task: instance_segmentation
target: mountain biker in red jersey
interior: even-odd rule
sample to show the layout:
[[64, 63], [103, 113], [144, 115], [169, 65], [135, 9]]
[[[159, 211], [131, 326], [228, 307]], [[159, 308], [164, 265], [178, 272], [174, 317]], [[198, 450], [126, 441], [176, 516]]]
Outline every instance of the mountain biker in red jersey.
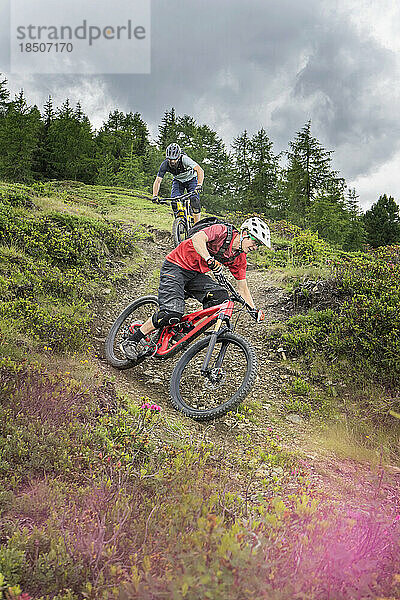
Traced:
[[201, 230], [182, 242], [168, 254], [160, 271], [160, 284], [158, 292], [159, 309], [139, 328], [121, 343], [121, 349], [129, 360], [136, 360], [147, 349], [144, 337], [157, 329], [179, 323], [185, 311], [185, 297], [194, 297], [202, 303], [205, 309], [224, 302], [229, 296], [228, 291], [205, 273], [212, 271], [218, 275], [222, 270], [222, 264], [226, 265], [237, 281], [238, 292], [252, 309], [251, 316], [258, 321], [263, 319], [263, 313], [256, 308], [246, 281], [247, 253], [256, 250], [261, 244], [271, 248], [269, 227], [259, 217], [251, 217], [242, 224], [239, 232], [229, 224], [214, 224]]
[[[168, 172], [174, 176], [171, 192], [171, 198], [183, 195], [186, 192], [194, 192], [190, 199], [195, 224], [200, 220], [201, 207], [199, 193], [201, 191], [204, 178], [204, 171], [198, 164], [183, 152], [178, 144], [172, 143], [166, 148], [166, 158], [162, 163], [153, 184], [153, 196], [152, 201], [157, 203], [161, 182], [164, 176]], [[172, 207], [175, 213], [178, 206], [172, 202]]]

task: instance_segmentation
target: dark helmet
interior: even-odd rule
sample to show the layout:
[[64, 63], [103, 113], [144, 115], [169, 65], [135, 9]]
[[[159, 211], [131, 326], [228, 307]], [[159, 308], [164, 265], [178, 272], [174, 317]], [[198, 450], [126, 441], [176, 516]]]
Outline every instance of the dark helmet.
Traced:
[[166, 158], [172, 160], [178, 160], [182, 154], [182, 151], [180, 147], [177, 143], [171, 143], [166, 149]]

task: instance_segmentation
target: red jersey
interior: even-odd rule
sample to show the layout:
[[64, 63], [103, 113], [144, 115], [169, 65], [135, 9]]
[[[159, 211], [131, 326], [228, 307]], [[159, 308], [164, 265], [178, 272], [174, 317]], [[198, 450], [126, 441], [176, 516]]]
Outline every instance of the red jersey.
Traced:
[[[194, 248], [192, 239], [190, 238], [181, 243], [165, 257], [170, 262], [176, 264], [184, 269], [204, 273], [211, 271], [206, 262], [198, 253]], [[220, 249], [226, 238], [227, 232], [227, 226], [220, 224], [215, 224], [203, 229], [208, 238], [206, 246], [212, 256]], [[242, 252], [227, 266], [236, 280], [242, 280], [246, 278], [247, 259], [246, 253]], [[234, 232], [228, 249], [224, 252], [224, 258], [228, 259], [232, 257], [236, 251], [232, 249], [233, 242], [238, 233]]]

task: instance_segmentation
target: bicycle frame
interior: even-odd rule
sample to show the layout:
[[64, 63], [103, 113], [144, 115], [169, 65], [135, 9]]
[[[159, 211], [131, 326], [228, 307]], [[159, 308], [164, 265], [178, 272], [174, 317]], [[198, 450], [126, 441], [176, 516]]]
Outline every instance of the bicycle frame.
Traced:
[[[158, 338], [156, 345], [156, 350], [151, 356], [160, 359], [166, 359], [181, 351], [190, 343], [204, 331], [215, 321], [215, 326], [210, 335], [210, 346], [202, 370], [203, 375], [206, 371], [217, 339], [226, 329], [230, 329], [230, 318], [232, 317], [235, 301], [239, 301], [243, 305], [247, 307], [246, 303], [227, 280], [223, 274], [218, 278], [220, 283], [227, 287], [232, 295], [229, 299], [218, 305], [209, 308], [196, 311], [183, 316], [180, 322], [176, 325], [170, 325], [162, 329]], [[184, 327], [188, 325], [192, 327], [188, 333], [175, 344], [170, 347], [170, 342], [179, 327]], [[221, 328], [224, 322], [227, 324], [225, 328]], [[223, 355], [219, 358], [222, 362]]]
[[180, 200], [177, 201], [177, 207], [176, 218], [181, 218], [184, 220], [188, 230], [193, 224], [193, 218], [191, 214], [190, 207], [190, 196], [185, 198], [183, 202]]
[[160, 204], [172, 204], [172, 202], [176, 202], [177, 205], [176, 218], [183, 218], [188, 225], [191, 217], [190, 210], [190, 205], [189, 201], [194, 192], [188, 192], [180, 196], [173, 197], [161, 199], [159, 201]]
[[[180, 322], [176, 325], [171, 325], [162, 329], [158, 338], [157, 344], [157, 348], [153, 356], [160, 359], [167, 359], [183, 349], [211, 325], [213, 321], [216, 321], [216, 326], [220, 329], [219, 321], [229, 320], [233, 312], [234, 304], [233, 300], [227, 300], [223, 303], [209, 308], [193, 312], [183, 316]], [[192, 327], [188, 333], [175, 344], [169, 347], [171, 339], [175, 334], [177, 329], [190, 325]]]

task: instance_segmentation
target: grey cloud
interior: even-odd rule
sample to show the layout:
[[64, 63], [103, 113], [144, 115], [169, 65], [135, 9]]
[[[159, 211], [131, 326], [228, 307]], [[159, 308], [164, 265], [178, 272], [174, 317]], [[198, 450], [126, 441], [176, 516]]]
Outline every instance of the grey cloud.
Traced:
[[330, 22], [317, 42], [304, 69], [299, 73], [292, 97], [292, 104], [276, 111], [275, 118], [279, 119], [288, 112], [292, 114], [292, 120], [296, 112], [301, 113], [301, 108], [308, 105], [309, 115], [313, 120], [313, 125], [331, 148], [336, 148], [337, 164], [347, 171], [347, 176], [354, 177], [367, 172], [373, 163], [375, 167], [388, 158], [399, 146], [400, 122], [399, 118], [400, 96], [397, 85], [393, 78], [398, 68], [398, 60], [394, 53], [382, 47], [372, 39], [361, 39], [347, 23], [341, 22], [334, 23]]

